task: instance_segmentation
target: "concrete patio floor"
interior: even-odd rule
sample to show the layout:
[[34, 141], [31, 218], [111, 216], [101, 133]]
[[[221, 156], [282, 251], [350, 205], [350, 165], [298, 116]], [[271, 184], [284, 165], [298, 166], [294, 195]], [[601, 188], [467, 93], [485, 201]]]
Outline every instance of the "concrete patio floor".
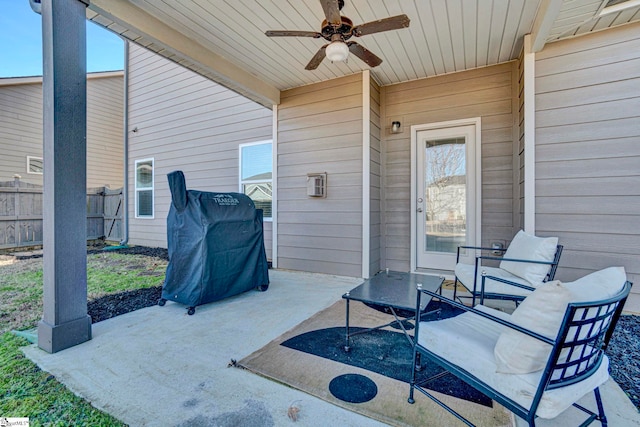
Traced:
[[[336, 406], [294, 389], [243, 370], [228, 367], [230, 359], [240, 360], [309, 317], [340, 299], [342, 294], [361, 283], [360, 279], [317, 274], [270, 270], [271, 284], [267, 292], [249, 292], [221, 301], [197, 307], [195, 315], [188, 316], [183, 305], [168, 302], [164, 307], [154, 306], [93, 324], [93, 340], [55, 354], [49, 354], [33, 346], [25, 348], [24, 353], [44, 370], [52, 374], [72, 391], [88, 400], [96, 407], [132, 426], [272, 426], [292, 425], [305, 426], [380, 426], [384, 424]], [[605, 410], [611, 426], [640, 426], [640, 414], [614, 381], [609, 380], [602, 389]], [[539, 420], [538, 426], [559, 426], [578, 425], [581, 414], [569, 410], [553, 421]], [[298, 422], [288, 419], [287, 410], [294, 402], [300, 408]], [[590, 395], [583, 399], [585, 406], [591, 407], [593, 399]], [[452, 416], [450, 425], [460, 425]], [[405, 402], [408, 396], [397, 396]]]

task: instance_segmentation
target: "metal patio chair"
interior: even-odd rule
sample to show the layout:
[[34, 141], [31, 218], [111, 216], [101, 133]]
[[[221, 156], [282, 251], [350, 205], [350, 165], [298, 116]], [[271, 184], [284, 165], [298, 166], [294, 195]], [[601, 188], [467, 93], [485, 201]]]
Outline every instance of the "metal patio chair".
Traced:
[[[553, 237], [544, 238], [532, 236], [521, 230], [514, 238], [508, 248], [492, 248], [472, 246], [458, 246], [457, 253], [455, 275], [454, 299], [459, 299], [456, 285], [460, 284], [471, 294], [472, 306], [476, 304], [476, 299], [480, 298], [480, 304], [484, 304], [484, 299], [512, 300], [517, 304], [525, 298], [539, 285], [554, 279], [563, 248], [563, 246], [557, 244], [557, 238]], [[475, 257], [475, 264], [468, 264], [460, 262], [461, 250], [467, 250], [480, 251], [481, 254]], [[494, 267], [483, 265], [487, 261], [500, 261], [499, 267]], [[494, 252], [501, 252], [501, 255], [486, 255], [489, 251]], [[484, 287], [481, 286], [483, 274], [487, 276]]]
[[[582, 425], [587, 425], [598, 419], [606, 427], [607, 422], [598, 387], [609, 379], [608, 359], [604, 353], [631, 288], [621, 267], [613, 267], [592, 274], [571, 284], [549, 283], [546, 288], [571, 288], [570, 302], [558, 304], [555, 316], [559, 325], [544, 333], [535, 332], [538, 316], [533, 316], [532, 326], [516, 323], [516, 312], [526, 306], [534, 297], [530, 296], [511, 315], [480, 305], [472, 308], [418, 287], [417, 308], [422, 297], [438, 297], [441, 301], [465, 311], [458, 316], [437, 321], [417, 323], [414, 337], [414, 364], [421, 357], [444, 368], [445, 372], [416, 384], [416, 372], [412, 375], [408, 403], [414, 403], [414, 390], [418, 390], [466, 424], [474, 425], [439, 399], [427, 389], [428, 382], [448, 374], [454, 375], [528, 422], [529, 426], [535, 426], [535, 418], [553, 419], [572, 406], [587, 414], [588, 418]], [[542, 346], [537, 368], [524, 369], [522, 373], [514, 373], [503, 367], [504, 357], [498, 355], [498, 348], [505, 335], [532, 341], [526, 345]], [[593, 391], [597, 410], [590, 410], [575, 402]], [[538, 310], [545, 311], [549, 297], [536, 302]], [[514, 348], [513, 343], [504, 341], [501, 350]], [[596, 301], [584, 301], [598, 295], [605, 297]], [[536, 296], [543, 296], [540, 290], [535, 290]], [[519, 363], [522, 358], [513, 359]]]

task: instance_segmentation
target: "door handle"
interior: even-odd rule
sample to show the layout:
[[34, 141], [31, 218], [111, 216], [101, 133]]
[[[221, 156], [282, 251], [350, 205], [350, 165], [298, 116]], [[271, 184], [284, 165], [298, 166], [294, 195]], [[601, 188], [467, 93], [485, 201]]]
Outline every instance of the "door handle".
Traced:
[[422, 211], [423, 213], [423, 210], [420, 206], [418, 209], [417, 207], [417, 212], [421, 213]]

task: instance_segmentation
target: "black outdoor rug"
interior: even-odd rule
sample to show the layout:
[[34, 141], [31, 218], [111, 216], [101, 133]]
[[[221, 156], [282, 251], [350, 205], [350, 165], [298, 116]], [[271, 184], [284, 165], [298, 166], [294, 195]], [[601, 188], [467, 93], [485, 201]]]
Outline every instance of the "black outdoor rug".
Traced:
[[[447, 426], [459, 423], [455, 418], [419, 392], [413, 393], [416, 403], [412, 405], [407, 402], [412, 361], [411, 345], [403, 333], [396, 328], [389, 327], [352, 336], [350, 342], [350, 352], [345, 352], [345, 301], [341, 300], [308, 319], [262, 348], [237, 363], [241, 367], [288, 385], [335, 404], [391, 425], [406, 426], [429, 425]], [[447, 375], [429, 384], [428, 388], [440, 399], [458, 411], [477, 425], [488, 426], [511, 426], [510, 414], [502, 407], [453, 376]], [[394, 317], [358, 302], [350, 302], [350, 318], [351, 332], [389, 323]], [[440, 368], [424, 363], [419, 378], [426, 378], [441, 372]], [[445, 308], [439, 316], [446, 317], [458, 314]], [[436, 308], [433, 302], [428, 309]]]
[[[403, 333], [384, 329], [369, 331], [352, 336], [350, 340], [350, 351], [346, 352], [342, 349], [345, 344], [345, 326], [315, 330], [292, 337], [281, 344], [286, 347], [338, 362], [368, 370], [409, 384], [411, 379], [413, 357], [411, 344]], [[491, 406], [492, 400], [452, 375], [447, 375], [431, 383], [426, 387], [432, 390], [487, 406]], [[444, 371], [434, 364], [425, 363], [417, 377], [417, 382], [430, 378]], [[447, 310], [446, 305], [441, 317], [445, 318], [459, 313]], [[439, 307], [440, 302], [432, 302], [426, 310], [431, 310]], [[350, 333], [366, 330], [368, 328], [350, 327]], [[347, 395], [348, 402], [358, 398], [358, 396], [351, 397]], [[431, 315], [428, 319], [438, 319], [437, 315]], [[404, 327], [410, 326], [407, 321]], [[359, 392], [357, 387], [353, 393]]]

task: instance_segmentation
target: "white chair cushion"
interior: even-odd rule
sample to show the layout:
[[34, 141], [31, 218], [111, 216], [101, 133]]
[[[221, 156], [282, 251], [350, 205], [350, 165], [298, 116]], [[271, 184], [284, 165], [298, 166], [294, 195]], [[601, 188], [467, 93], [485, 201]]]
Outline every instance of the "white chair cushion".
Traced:
[[[558, 237], [551, 237], [543, 238], [530, 235], [520, 230], [513, 239], [503, 257], [506, 258], [551, 262], [554, 258], [558, 242]], [[545, 278], [550, 269], [550, 265], [544, 264], [537, 264], [508, 261], [501, 261], [500, 268], [526, 280], [534, 286], [540, 284]]]
[[[588, 302], [608, 299], [616, 295], [623, 288], [626, 281], [626, 274], [623, 267], [610, 267], [608, 268], [594, 272], [575, 281], [562, 284], [572, 293], [571, 302]], [[596, 308], [592, 308], [583, 316], [588, 319], [600, 314]], [[580, 334], [580, 338], [584, 338], [588, 331], [582, 330]], [[570, 328], [569, 336], [575, 333], [574, 328]], [[599, 321], [596, 327], [600, 327], [601, 323]]]
[[[571, 292], [558, 281], [553, 281], [540, 286], [521, 303], [511, 315], [511, 322], [551, 339], [555, 339], [565, 314], [567, 306], [571, 299]], [[512, 329], [508, 329], [502, 333], [497, 341], [494, 351], [497, 368], [497, 372], [504, 373], [524, 374], [538, 371], [544, 368], [551, 350], [550, 345]]]
[[569, 289], [572, 295], [571, 302], [587, 302], [603, 300], [615, 296], [623, 287], [627, 279], [624, 267], [608, 267], [585, 276], [572, 282], [566, 282], [562, 284]]
[[[485, 279], [485, 292], [490, 293], [525, 296], [529, 295], [532, 292], [516, 286], [512, 286], [489, 279]], [[480, 292], [481, 286], [481, 278], [483, 270], [489, 276], [497, 277], [528, 286], [533, 286], [529, 282], [506, 271], [495, 267], [479, 267], [476, 292]], [[458, 263], [455, 268], [455, 275], [462, 284], [471, 292], [474, 288], [474, 276], [475, 266], [468, 264]]]
[[[539, 372], [518, 375], [497, 373], [494, 355], [494, 347], [501, 333], [508, 328], [472, 313], [465, 313], [458, 316], [438, 321], [420, 323], [418, 342], [431, 351], [465, 370], [489, 386], [510, 398], [525, 408], [530, 408], [532, 400], [543, 372]], [[599, 369], [592, 375], [577, 383], [545, 392], [536, 413], [540, 418], [553, 419], [582, 397], [608, 380], [608, 360], [605, 356]], [[508, 314], [479, 305], [475, 308], [509, 321]]]
[[[564, 284], [558, 281], [550, 282], [540, 286], [525, 299], [512, 314], [511, 321], [516, 324], [550, 338], [555, 339], [569, 302], [588, 302], [605, 300], [614, 296], [622, 289], [626, 280], [626, 275], [623, 267], [611, 267], [590, 274], [573, 282]], [[505, 373], [529, 373], [544, 369], [551, 347], [543, 342], [511, 329], [504, 332], [498, 339], [494, 352], [498, 372]], [[588, 318], [597, 313], [595, 308], [593, 313], [586, 314]]]

